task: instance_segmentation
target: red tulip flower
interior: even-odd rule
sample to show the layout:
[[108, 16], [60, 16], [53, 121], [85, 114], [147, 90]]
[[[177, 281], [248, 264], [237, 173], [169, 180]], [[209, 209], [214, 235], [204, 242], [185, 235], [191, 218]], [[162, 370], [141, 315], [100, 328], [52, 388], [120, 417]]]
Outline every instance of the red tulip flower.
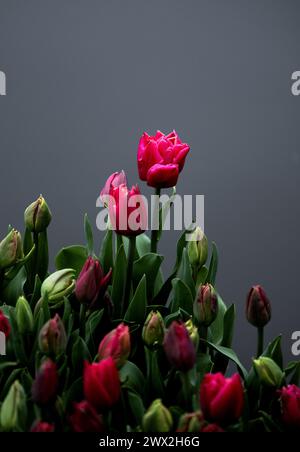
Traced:
[[202, 426], [201, 432], [204, 433], [217, 433], [224, 432], [224, 430], [216, 424], [209, 424], [203, 427]]
[[1, 309], [0, 311], [0, 332], [3, 332], [6, 338], [9, 336], [11, 329], [11, 327], [8, 319], [3, 313]]
[[281, 392], [281, 396], [282, 418], [284, 423], [288, 426], [295, 428], [300, 428], [300, 388], [295, 385], [289, 385], [286, 387], [282, 388]]
[[102, 416], [98, 414], [94, 407], [87, 401], [85, 400], [81, 402], [74, 404], [74, 411], [70, 418], [70, 422], [73, 432], [92, 432], [99, 433], [104, 431], [104, 426]]
[[121, 390], [119, 376], [114, 360], [110, 357], [97, 363], [91, 363], [85, 362], [83, 377], [83, 386], [85, 398], [97, 409], [101, 409], [110, 408], [118, 402]]
[[92, 257], [88, 257], [80, 273], [76, 282], [75, 293], [76, 297], [80, 303], [87, 304], [91, 307], [95, 304], [99, 297], [104, 294], [106, 290], [111, 278], [112, 271], [111, 268], [107, 274], [108, 275], [104, 275], [100, 262]]
[[115, 172], [109, 176], [105, 184], [105, 185], [101, 191], [100, 196], [101, 200], [105, 203], [107, 202], [107, 196], [110, 195], [112, 189], [117, 187], [123, 184], [127, 185], [127, 180], [125, 172], [123, 170], [120, 172]]
[[228, 425], [238, 420], [242, 414], [244, 403], [244, 398], [243, 387], [240, 376], [238, 374], [234, 374], [231, 378], [225, 378], [223, 374], [219, 373], [214, 374], [207, 374], [205, 375], [200, 388], [200, 403], [205, 419], [223, 425]]
[[100, 360], [105, 358], [112, 357], [119, 368], [126, 362], [130, 353], [130, 335], [128, 326], [122, 323], [117, 328], [113, 330], [104, 337], [99, 346], [98, 353]]
[[137, 185], [134, 186], [129, 190], [125, 183], [111, 189], [107, 204], [108, 206], [110, 219], [113, 230], [122, 235], [134, 237], [144, 232], [147, 228], [147, 211], [144, 197], [141, 194]]
[[48, 359], [43, 362], [37, 374], [32, 386], [32, 397], [34, 402], [40, 405], [44, 405], [53, 402], [56, 396], [58, 388], [58, 374], [56, 364], [52, 360]]
[[175, 186], [177, 182], [178, 177], [184, 166], [185, 160], [190, 148], [186, 143], [182, 143], [176, 132], [174, 131], [166, 135], [159, 131], [158, 130], [155, 136], [149, 136], [145, 131], [139, 142], [137, 157], [139, 176], [141, 180], [146, 181], [148, 185], [157, 188], [166, 188]]
[[271, 304], [267, 297], [267, 296], [264, 290], [261, 286], [257, 285], [252, 287], [249, 293], [247, 298], [246, 309], [246, 315], [247, 319], [253, 326], [262, 328], [270, 321], [271, 317]]
[[193, 368], [196, 360], [196, 352], [195, 347], [190, 337], [186, 326], [182, 323], [175, 321], [174, 320], [166, 333], [163, 344], [166, 355], [171, 365], [182, 372], [186, 372]]
[[47, 423], [47, 422], [38, 421], [36, 422], [35, 422], [30, 431], [31, 432], [54, 432], [54, 425], [52, 424]]

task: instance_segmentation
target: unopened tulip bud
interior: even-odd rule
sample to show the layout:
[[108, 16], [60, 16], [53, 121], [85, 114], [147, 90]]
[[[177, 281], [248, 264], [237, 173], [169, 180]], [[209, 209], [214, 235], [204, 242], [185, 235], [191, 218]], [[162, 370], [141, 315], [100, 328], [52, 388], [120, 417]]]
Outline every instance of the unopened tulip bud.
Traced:
[[57, 368], [55, 363], [49, 359], [43, 362], [37, 374], [32, 386], [32, 398], [34, 402], [40, 405], [45, 405], [54, 401], [57, 394], [58, 386], [58, 375]]
[[45, 422], [40, 421], [36, 421], [33, 425], [30, 430], [30, 432], [36, 432], [40, 433], [44, 432], [46, 433], [50, 432], [54, 432], [55, 429], [54, 424], [52, 424]]
[[30, 306], [28, 302], [23, 295], [17, 299], [18, 300], [16, 304], [15, 312], [18, 329], [21, 334], [25, 334], [33, 332], [34, 324], [33, 314]]
[[62, 353], [66, 349], [67, 343], [67, 337], [64, 325], [58, 314], [56, 314], [53, 319], [51, 319], [44, 325], [40, 331], [39, 336], [39, 347], [42, 352], [48, 354], [52, 354], [56, 356]]
[[100, 360], [105, 358], [112, 357], [117, 367], [121, 367], [127, 360], [129, 356], [130, 352], [130, 335], [128, 326], [121, 323], [117, 328], [113, 330], [104, 337], [99, 346], [98, 353]]
[[144, 343], [148, 346], [151, 347], [157, 344], [161, 345], [163, 343], [165, 332], [165, 328], [163, 319], [159, 311], [151, 311], [148, 315], [145, 323], [143, 328], [142, 335]]
[[173, 321], [166, 334], [164, 340], [163, 346], [167, 357], [171, 365], [178, 370], [183, 372], [187, 372], [192, 369], [195, 364], [196, 360], [196, 352], [195, 347], [184, 324], [177, 321]]
[[199, 341], [199, 336], [198, 329], [193, 323], [191, 319], [189, 319], [185, 324], [186, 328], [191, 339], [193, 343], [196, 350], [198, 349]]
[[191, 236], [191, 240], [188, 243], [188, 254], [191, 265], [200, 268], [204, 265], [207, 259], [208, 255], [208, 241], [203, 231], [200, 227], [196, 227], [194, 231]]
[[258, 328], [262, 328], [270, 321], [271, 317], [271, 305], [269, 301], [265, 292], [262, 287], [258, 285], [259, 286], [253, 286], [250, 291], [248, 295], [246, 306], [246, 314], [248, 322], [254, 326]]
[[75, 287], [75, 271], [72, 269], [64, 269], [55, 272], [45, 279], [41, 287], [41, 294], [43, 298], [47, 294], [49, 302], [54, 302], [58, 301], [72, 293]]
[[265, 386], [274, 387], [279, 387], [283, 380], [284, 374], [280, 368], [271, 358], [267, 357], [261, 357], [253, 361], [254, 367], [260, 380]]
[[197, 433], [195, 432], [200, 432], [201, 426], [203, 425], [204, 421], [203, 415], [200, 410], [196, 412], [192, 413], [187, 413], [182, 415], [179, 421], [177, 432], [187, 433], [190, 432]]
[[218, 310], [218, 299], [217, 294], [211, 284], [207, 284], [200, 286], [197, 296], [194, 303], [194, 313], [195, 317], [201, 327], [202, 326], [207, 327], [211, 325], [217, 316]]
[[44, 198], [40, 195], [38, 199], [27, 207], [24, 214], [25, 225], [31, 232], [38, 233], [42, 232], [47, 229], [51, 221], [52, 216], [49, 208]]
[[26, 397], [25, 392], [21, 384], [16, 380], [11, 386], [7, 395], [2, 404], [1, 409], [0, 420], [1, 428], [5, 431], [10, 431], [20, 429], [26, 419], [27, 413]]
[[143, 432], [168, 432], [171, 430], [173, 423], [172, 417], [170, 412], [162, 403], [161, 399], [156, 399], [151, 405], [148, 409], [143, 418], [142, 425], [143, 423]]
[[12, 229], [4, 239], [0, 243], [0, 269], [4, 269], [9, 267], [15, 264], [16, 262], [24, 257], [23, 253], [22, 242], [21, 236], [19, 232], [14, 229]]
[[85, 262], [83, 267], [78, 277], [76, 282], [75, 293], [77, 299], [80, 303], [89, 305], [89, 307], [93, 307], [97, 301], [99, 297], [103, 296], [109, 284], [111, 279], [112, 269], [105, 275], [101, 266], [99, 260], [92, 258], [94, 257], [89, 256]]

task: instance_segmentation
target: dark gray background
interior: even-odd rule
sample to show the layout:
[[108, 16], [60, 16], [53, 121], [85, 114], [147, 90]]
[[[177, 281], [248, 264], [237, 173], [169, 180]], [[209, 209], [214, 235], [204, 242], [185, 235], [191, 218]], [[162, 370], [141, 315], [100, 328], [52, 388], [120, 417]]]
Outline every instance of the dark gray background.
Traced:
[[[24, 207], [42, 192], [53, 210], [54, 219], [50, 229], [51, 250], [58, 251], [61, 246], [83, 241], [82, 216], [86, 210], [94, 222], [96, 215], [95, 201], [107, 175], [116, 170], [125, 168], [132, 183], [138, 180], [135, 158], [138, 140], [143, 130], [153, 132], [158, 128], [168, 132], [174, 128], [192, 148], [178, 187], [178, 192], [189, 194], [206, 194], [206, 234], [218, 243], [220, 251], [218, 287], [226, 302], [236, 302], [239, 316], [235, 339], [236, 347], [242, 358], [247, 359], [254, 353], [254, 330], [244, 319], [245, 295], [252, 284], [261, 283], [266, 289], [273, 304], [273, 321], [267, 329], [267, 337], [283, 332], [285, 351], [290, 351], [292, 331], [300, 330], [298, 285], [300, 212], [299, 196], [300, 134], [299, 123], [300, 99], [291, 95], [291, 73], [300, 69], [300, 34], [299, 21], [300, 5], [298, 1], [151, 0], [47, 0], [0, 0], [0, 69], [7, 74], [7, 97], [0, 97], [1, 206], [0, 231], [4, 236], [8, 222], [21, 229]], [[169, 261], [174, 257], [175, 233], [171, 233], [161, 246]]]

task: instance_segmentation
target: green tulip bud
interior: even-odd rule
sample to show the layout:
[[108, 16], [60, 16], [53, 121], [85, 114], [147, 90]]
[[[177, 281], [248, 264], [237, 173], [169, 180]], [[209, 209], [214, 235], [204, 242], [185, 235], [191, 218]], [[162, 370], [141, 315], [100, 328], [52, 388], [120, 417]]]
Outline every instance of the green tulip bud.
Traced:
[[39, 233], [45, 231], [49, 225], [51, 221], [52, 217], [50, 210], [44, 198], [40, 195], [38, 199], [27, 207], [24, 213], [24, 219], [26, 227], [32, 232]]
[[4, 239], [0, 243], [0, 269], [4, 269], [13, 265], [19, 260], [23, 258], [23, 254], [22, 241], [20, 233], [13, 228]]
[[21, 430], [24, 426], [24, 422], [27, 416], [27, 411], [26, 398], [25, 391], [17, 379], [11, 386], [8, 393], [1, 406], [0, 421], [1, 426], [4, 431]]
[[147, 317], [146, 321], [143, 328], [142, 336], [145, 344], [150, 347], [160, 343], [160, 346], [163, 342], [165, 332], [165, 328], [163, 319], [159, 311], [151, 311]]
[[200, 227], [196, 227], [192, 234], [191, 239], [188, 243], [188, 254], [191, 265], [200, 268], [204, 265], [207, 259], [208, 255], [208, 241], [203, 231]]
[[64, 297], [72, 293], [75, 287], [75, 271], [72, 269], [64, 269], [56, 272], [47, 277], [44, 281], [41, 287], [41, 295], [43, 298], [47, 294], [49, 302], [55, 302], [60, 300]]
[[200, 410], [196, 412], [183, 414], [180, 418], [179, 421], [177, 432], [185, 433], [192, 432], [197, 433], [195, 432], [200, 432], [202, 424], [204, 423], [204, 419], [203, 415]]
[[196, 350], [198, 349], [199, 341], [199, 336], [198, 329], [193, 323], [191, 319], [189, 319], [185, 324], [186, 328], [191, 339], [194, 345]]
[[22, 297], [19, 297], [17, 301], [15, 310], [16, 318], [17, 323], [19, 332], [22, 334], [30, 333], [33, 331], [34, 325], [34, 321], [33, 316], [30, 305], [29, 304], [25, 297], [21, 296]]
[[144, 432], [168, 432], [172, 429], [173, 422], [171, 414], [167, 408], [163, 405], [161, 399], [156, 399], [151, 405], [148, 409], [143, 418], [142, 424]]
[[200, 325], [206, 327], [210, 326], [217, 317], [218, 309], [218, 299], [217, 294], [211, 284], [207, 284], [200, 286], [197, 296], [195, 300], [193, 309], [195, 317]]
[[260, 380], [265, 386], [274, 387], [279, 387], [283, 380], [284, 374], [280, 368], [270, 357], [261, 357], [252, 361], [257, 374]]

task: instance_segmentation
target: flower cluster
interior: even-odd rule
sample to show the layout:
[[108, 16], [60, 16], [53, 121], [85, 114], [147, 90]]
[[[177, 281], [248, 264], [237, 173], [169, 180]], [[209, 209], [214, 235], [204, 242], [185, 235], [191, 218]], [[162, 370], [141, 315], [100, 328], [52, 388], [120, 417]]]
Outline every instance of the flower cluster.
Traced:
[[[160, 267], [164, 257], [157, 252], [163, 229], [152, 230], [150, 238], [145, 232], [146, 219], [143, 206], [132, 202], [141, 192], [137, 185], [129, 187], [125, 172], [114, 172], [107, 180], [100, 195], [108, 210], [110, 220], [98, 254], [89, 218], [85, 215], [84, 224], [86, 245], [71, 245], [60, 250], [55, 259], [56, 270], [50, 274], [48, 256], [48, 230], [52, 220], [51, 211], [42, 195], [25, 209], [25, 234], [10, 228], [0, 243], [0, 331], [1, 346], [0, 367], [0, 431], [62, 432], [227, 432], [291, 431], [300, 429], [300, 362], [283, 365], [280, 335], [269, 344], [265, 344], [264, 331], [271, 319], [271, 304], [263, 288], [257, 285], [251, 288], [246, 301], [246, 318], [257, 331], [257, 347], [250, 351], [256, 354], [249, 369], [245, 368], [232, 348], [236, 310], [234, 305], [228, 306], [223, 302], [216, 286], [218, 255], [216, 246], [210, 243], [199, 226], [188, 232], [193, 240], [186, 241], [187, 231], [183, 232], [177, 243], [176, 261], [170, 275], [165, 279]], [[153, 137], [144, 132], [138, 145], [137, 160], [139, 177], [158, 192], [176, 185], [190, 149], [174, 131], [166, 135], [158, 131]], [[236, 366], [232, 375], [227, 371]]]

